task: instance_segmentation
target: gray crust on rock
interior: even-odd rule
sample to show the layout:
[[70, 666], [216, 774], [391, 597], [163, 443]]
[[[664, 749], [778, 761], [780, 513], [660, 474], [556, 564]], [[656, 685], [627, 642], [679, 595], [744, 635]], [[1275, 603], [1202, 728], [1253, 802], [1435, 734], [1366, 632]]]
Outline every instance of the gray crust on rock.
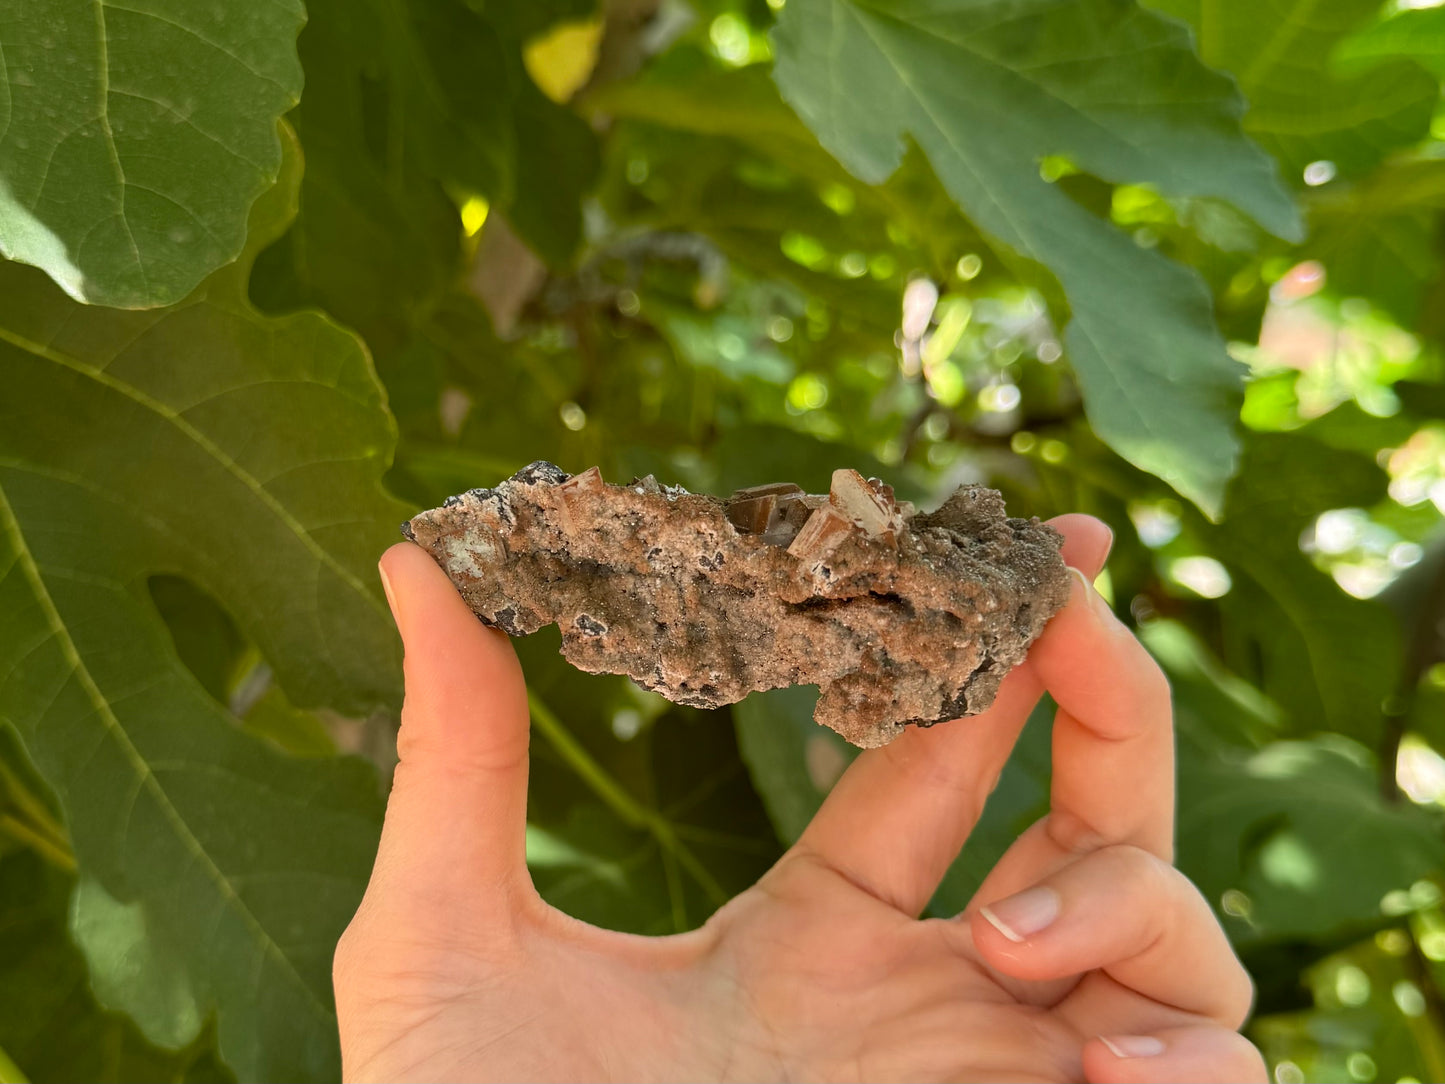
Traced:
[[1036, 519], [1008, 518], [997, 491], [964, 485], [935, 512], [917, 513], [882, 483], [845, 469], [835, 472], [830, 495], [809, 495], [789, 484], [752, 487], [725, 500], [662, 485], [650, 476], [627, 485], [606, 485], [595, 467], [573, 477], [552, 464], [538, 461], [492, 489], [475, 489], [411, 520], [402, 531], [434, 556], [482, 621], [517, 636], [559, 623], [564, 657], [583, 671], [622, 674], [678, 703], [710, 708], [742, 700], [749, 692], [798, 684], [821, 686], [814, 718], [863, 748], [884, 745], [911, 723], [924, 726], [980, 712], [991, 705], [1000, 682], [1069, 596], [1059, 533]]

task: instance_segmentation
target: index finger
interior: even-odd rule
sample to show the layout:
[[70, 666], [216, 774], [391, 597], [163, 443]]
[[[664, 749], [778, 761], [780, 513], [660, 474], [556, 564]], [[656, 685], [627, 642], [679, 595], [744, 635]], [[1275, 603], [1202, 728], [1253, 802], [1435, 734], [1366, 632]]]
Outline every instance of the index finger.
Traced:
[[[1027, 718], [1043, 689], [1029, 658], [1005, 678], [992, 707], [981, 714], [929, 729], [911, 728], [890, 745], [861, 753], [842, 776], [790, 853], [814, 856], [875, 896], [911, 915], [921, 911], [971, 832]], [[1072, 566], [1085, 566], [1093, 576], [1103, 565], [1113, 535], [1103, 523], [1088, 516], [1069, 515], [1051, 521], [1065, 536], [1063, 557]]]
[[1069, 603], [1050, 625], [1030, 656], [1037, 674], [1058, 705], [1053, 728], [1051, 797], [1046, 836], [1066, 852], [1090, 851], [1109, 844], [1132, 844], [1170, 861], [1173, 851], [1175, 784], [1171, 697], [1168, 682], [1159, 666], [1093, 587], [1076, 573]]

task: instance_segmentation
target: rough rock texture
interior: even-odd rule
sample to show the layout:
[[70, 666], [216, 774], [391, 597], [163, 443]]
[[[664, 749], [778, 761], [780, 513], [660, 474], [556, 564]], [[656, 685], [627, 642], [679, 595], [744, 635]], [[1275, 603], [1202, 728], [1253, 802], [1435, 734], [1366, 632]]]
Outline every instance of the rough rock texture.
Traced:
[[571, 477], [553, 464], [538, 461], [492, 489], [475, 489], [411, 520], [402, 530], [436, 557], [481, 620], [516, 636], [559, 623], [564, 657], [585, 671], [622, 673], [676, 702], [709, 708], [737, 701], [752, 691], [804, 683], [822, 687], [815, 718], [864, 748], [886, 744], [909, 723], [925, 726], [987, 709], [1000, 682], [1069, 595], [1059, 533], [1036, 520], [1008, 519], [999, 493], [982, 487], [962, 486], [937, 512], [917, 513], [882, 483], [846, 469], [835, 472], [829, 496], [814, 496], [786, 483], [742, 489], [726, 500], [661, 485], [650, 476], [625, 486], [604, 484], [597, 467]]

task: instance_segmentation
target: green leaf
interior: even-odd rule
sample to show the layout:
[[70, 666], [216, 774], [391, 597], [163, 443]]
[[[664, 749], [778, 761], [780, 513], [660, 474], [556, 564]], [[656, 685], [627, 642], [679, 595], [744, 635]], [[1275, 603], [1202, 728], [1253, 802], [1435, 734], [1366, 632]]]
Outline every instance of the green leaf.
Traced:
[[85, 959], [71, 942], [67, 930], [67, 909], [74, 878], [41, 863], [34, 853], [19, 851], [0, 858], [0, 955], [4, 968], [0, 991], [0, 1046], [31, 1080], [136, 1082], [173, 1081], [226, 1081], [234, 1079], [216, 1059], [213, 1033], [204, 1032], [182, 1051], [166, 1051], [148, 1042], [125, 1016], [102, 1009], [89, 987]]
[[1363, 747], [1338, 735], [1326, 734], [1310, 741], [1278, 742], [1257, 750], [1216, 748], [1212, 756], [1193, 749], [1182, 759], [1179, 816], [1179, 862], [1217, 907], [1226, 890], [1245, 894], [1233, 907], [1244, 913], [1229, 924], [1237, 943], [1289, 937], [1323, 938], [1351, 925], [1379, 921], [1382, 896], [1436, 870], [1445, 859], [1438, 820], [1409, 805], [1387, 805], [1380, 796], [1374, 760]]
[[1271, 1062], [1294, 1061], [1306, 1080], [1343, 1081], [1371, 1075], [1361, 1070], [1374, 1067], [1374, 1080], [1445, 1080], [1445, 1035], [1429, 1013], [1418, 1013], [1401, 994], [1418, 988], [1416, 982], [1430, 983], [1435, 968], [1415, 958], [1411, 940], [1429, 938], [1440, 922], [1440, 913], [1434, 910], [1381, 935], [1358, 939], [1343, 951], [1334, 952], [1299, 975], [1289, 993], [1291, 1008], [1298, 1004], [1301, 993], [1313, 993], [1313, 1010], [1253, 1019], [1248, 1034]]
[[[833, 261], [846, 252], [867, 253], [885, 245], [901, 267], [933, 267], [942, 275], [952, 268], [960, 252], [984, 247], [926, 169], [913, 169], [880, 190], [868, 187], [846, 172], [779, 97], [776, 85], [760, 67], [720, 72], [692, 55], [675, 51], [634, 80], [609, 86], [588, 97], [588, 107], [608, 117], [633, 122], [632, 154], [648, 162], [651, 192], [662, 198], [655, 216], [662, 222], [684, 222], [711, 237], [731, 259], [754, 274], [785, 281], [857, 318], [887, 344], [898, 321], [901, 282], [843, 278], [826, 267], [805, 267], [783, 254], [784, 239], [803, 235], [826, 247]], [[922, 240], [895, 245], [887, 230], [897, 220]], [[846, 214], [822, 201], [821, 191], [843, 198]], [[739, 166], [740, 160], [753, 168], [752, 177]], [[642, 124], [666, 127], [635, 132]], [[919, 197], [919, 186], [935, 198]]]
[[563, 265], [580, 241], [582, 198], [597, 170], [596, 140], [582, 119], [546, 99], [530, 80], [521, 62], [522, 30], [533, 31], [549, 4], [515, 17], [504, 5], [471, 6], [458, 0], [312, 0], [299, 48], [306, 75], [306, 95], [293, 117], [307, 157], [299, 218], [279, 247], [263, 258], [257, 298], [272, 309], [316, 303], [364, 335], [383, 360], [400, 349], [455, 276], [462, 225], [448, 192], [485, 196], [544, 260]]
[[171, 636], [177, 655], [213, 698], [239, 717], [247, 732], [264, 736], [295, 755], [335, 755], [337, 746], [316, 714], [295, 708], [274, 681], [272, 671], [252, 644], [246, 641], [225, 609], [214, 599], [187, 580], [172, 576], [152, 576], [149, 591]]
[[[1195, 635], [1176, 622], [1155, 620], [1141, 630], [1142, 639], [1168, 673], [1173, 690], [1179, 749], [1178, 864], [1219, 910], [1237, 945], [1297, 938], [1329, 939], [1352, 927], [1377, 921], [1385, 893], [1409, 886], [1445, 858], [1438, 819], [1408, 804], [1392, 805], [1381, 799], [1377, 765], [1364, 747], [1338, 734], [1323, 734], [1304, 741], [1277, 741], [1284, 722], [1280, 708], [1215, 660]], [[1243, 893], [1224, 906], [1225, 892]]]
[[1230, 490], [1225, 521], [1207, 534], [1210, 552], [1230, 569], [1236, 586], [1219, 601], [1227, 623], [1232, 668], [1252, 680], [1290, 715], [1296, 733], [1308, 734], [1327, 726], [1370, 743], [1376, 739], [1384, 700], [1392, 693], [1399, 666], [1399, 631], [1388, 610], [1379, 601], [1351, 598], [1299, 550], [1299, 537], [1320, 513], [1340, 507], [1369, 507], [1384, 497], [1387, 477], [1371, 458], [1312, 439], [1317, 427], [1328, 431], [1331, 415], [1291, 434], [1251, 433], [1241, 473]]
[[171, 634], [174, 647], [181, 660], [213, 698], [224, 704], [229, 698], [236, 675], [236, 670], [246, 645], [234, 623], [222, 607], [186, 579], [170, 575], [158, 575], [149, 580], [149, 591], [157, 609]]
[[[807, 269], [783, 256], [778, 243], [783, 235], [799, 231], [827, 245], [834, 253], [867, 252], [886, 244], [902, 266], [932, 267], [939, 278], [950, 274], [961, 253], [987, 248], [987, 243], [961, 215], [919, 154], [908, 155], [900, 169], [880, 188], [861, 183], [838, 163], [780, 97], [777, 86], [760, 65], [725, 71], [687, 48], [673, 49], [631, 81], [603, 86], [585, 99], [589, 111], [667, 129], [637, 143], [659, 184], [648, 188], [666, 194], [662, 217], [687, 222], [711, 236], [733, 259], [755, 271], [794, 281], [804, 290], [858, 316], [889, 339], [897, 323], [900, 284], [840, 277]], [[847, 200], [831, 206], [818, 197], [824, 191]], [[762, 175], [750, 177], [739, 166], [740, 158]]]
[[1194, 25], [1203, 62], [1232, 73], [1251, 106], [1244, 120], [1245, 130], [1276, 156], [1297, 185], [1307, 164], [1327, 160], [1341, 175], [1359, 175], [1380, 161], [1391, 149], [1416, 142], [1426, 134], [1439, 92], [1438, 82], [1412, 63], [1395, 60], [1354, 76], [1337, 72], [1331, 60], [1337, 45], [1380, 11], [1381, 0], [1145, 0], [1148, 6], [1176, 15]]
[[1338, 297], [1366, 297], [1381, 306], [1406, 328], [1416, 325], [1426, 289], [1439, 278], [1441, 258], [1434, 239], [1435, 227], [1445, 206], [1445, 159], [1406, 157], [1387, 162], [1355, 185], [1328, 187], [1309, 203], [1311, 237], [1302, 254], [1321, 260], [1327, 269], [1327, 288]]
[[680, 932], [700, 925], [717, 907], [756, 881], [777, 857], [778, 848], [763, 811], [751, 789], [725, 713], [676, 708], [620, 678], [581, 674], [560, 658], [554, 629], [517, 641], [532, 695], [533, 744], [529, 793], [528, 862], [538, 890], [547, 901], [578, 918], [610, 929], [649, 934]]
[[1175, 726], [1183, 740], [1193, 745], [1216, 745], [1220, 743], [1258, 749], [1283, 731], [1283, 711], [1251, 684], [1226, 670], [1185, 625], [1166, 619], [1154, 619], [1138, 628], [1138, 636], [1170, 678], [1175, 704]]
[[589, 96], [585, 104], [589, 111], [742, 142], [806, 176], [822, 181], [848, 180], [835, 159], [819, 146], [817, 139], [779, 97], [776, 85], [756, 66], [735, 70], [720, 69], [693, 51], [681, 47], [666, 54], [632, 80], [605, 86]]
[[1445, 10], [1436, 7], [1411, 10], [1401, 10], [1364, 28], [1341, 42], [1335, 52], [1335, 59], [1344, 69], [1364, 68], [1399, 58], [1408, 58], [1428, 69], [1438, 77], [1445, 78]]
[[1226, 356], [1203, 284], [1192, 272], [1140, 247], [1040, 177], [1038, 161], [1045, 154], [1062, 155], [1109, 182], [1147, 182], [1174, 196], [1214, 196], [1232, 201], [1278, 233], [1296, 235], [1298, 220], [1266, 157], [1241, 136], [1237, 119], [1244, 105], [1228, 81], [1200, 66], [1181, 27], [1115, 0], [968, 5], [952, 0], [916, 0], [882, 9], [856, 0], [798, 0], [785, 8], [775, 33], [778, 87], [829, 150], [862, 179], [879, 183], [897, 168], [906, 134], [915, 138], [949, 192], [984, 232], [1053, 273], [1073, 310], [1065, 341], [1096, 433], [1128, 460], [1158, 475], [1201, 506], [1217, 511], [1225, 481], [1233, 472], [1237, 447], [1232, 428], [1239, 401], [1239, 367]]
[[182, 0], [100, 0], [87, 6], [53, 0], [31, 0], [8, 8], [0, 27], [0, 255], [40, 267], [78, 301], [139, 308], [171, 304], [189, 293], [204, 276], [238, 256], [246, 239], [247, 214], [253, 202], [277, 177], [282, 155], [275, 124], [300, 96], [302, 77], [295, 38], [305, 17], [301, 1], [189, 3]]
[[724, 341], [746, 342], [744, 336], [754, 331], [751, 321], [721, 317], [706, 321], [700, 319], [689, 309], [656, 303], [649, 306], [649, 316], [659, 331], [669, 340], [678, 356], [701, 368], [715, 370], [734, 381], [756, 379], [778, 386], [786, 386], [795, 371], [794, 365], [771, 344], [750, 344], [746, 351], [723, 350]]
[[[296, 703], [362, 713], [399, 698], [398, 650], [371, 567], [404, 513], [378, 486], [396, 438], [367, 356], [355, 339], [318, 314], [264, 319], [244, 300], [248, 259], [214, 274], [183, 305], [146, 314], [81, 308], [31, 268], [0, 264], [0, 292], [8, 299], [0, 346], [8, 393], [0, 404], [0, 650], [0, 718], [16, 727], [31, 759], [59, 798], [86, 888], [77, 920], [99, 992], [156, 1040], [175, 1043], [215, 1013], [221, 1054], [242, 1079], [321, 1079], [338, 1073], [330, 978], [331, 946], [354, 910], [373, 858], [380, 813], [375, 774], [359, 760], [292, 758], [246, 734], [178, 659], [148, 586], [154, 575], [184, 576], [218, 601], [259, 649]], [[295, 168], [253, 212], [251, 251], [275, 236], [295, 211]]]

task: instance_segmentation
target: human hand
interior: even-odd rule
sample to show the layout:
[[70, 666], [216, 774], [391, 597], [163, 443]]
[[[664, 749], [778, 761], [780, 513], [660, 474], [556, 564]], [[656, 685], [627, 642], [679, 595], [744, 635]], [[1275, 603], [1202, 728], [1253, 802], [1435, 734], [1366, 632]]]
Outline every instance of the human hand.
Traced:
[[[1088, 585], [1108, 554], [1108, 528], [1086, 516], [1064, 516], [1065, 559], [1079, 570], [1069, 602], [1003, 684], [994, 707], [978, 717], [904, 735], [855, 759], [804, 834], [759, 883], [721, 908], [700, 930], [647, 939], [590, 927], [550, 907], [536, 894], [525, 865], [528, 715], [523, 677], [507, 637], [480, 625], [427, 553], [404, 543], [382, 557], [383, 576], [406, 648], [406, 693], [395, 776], [377, 861], [364, 900], [336, 950], [335, 982], [344, 1071], [347, 1080], [841, 1080], [1238, 1081], [1266, 1079], [1258, 1051], [1237, 1033], [1251, 1001], [1251, 985], [1205, 900], [1171, 864], [1175, 775], [1169, 689], [1155, 663]], [[917, 919], [976, 822], [1033, 705], [1046, 688], [1056, 699], [1050, 812], [1011, 846], [958, 919]]]

